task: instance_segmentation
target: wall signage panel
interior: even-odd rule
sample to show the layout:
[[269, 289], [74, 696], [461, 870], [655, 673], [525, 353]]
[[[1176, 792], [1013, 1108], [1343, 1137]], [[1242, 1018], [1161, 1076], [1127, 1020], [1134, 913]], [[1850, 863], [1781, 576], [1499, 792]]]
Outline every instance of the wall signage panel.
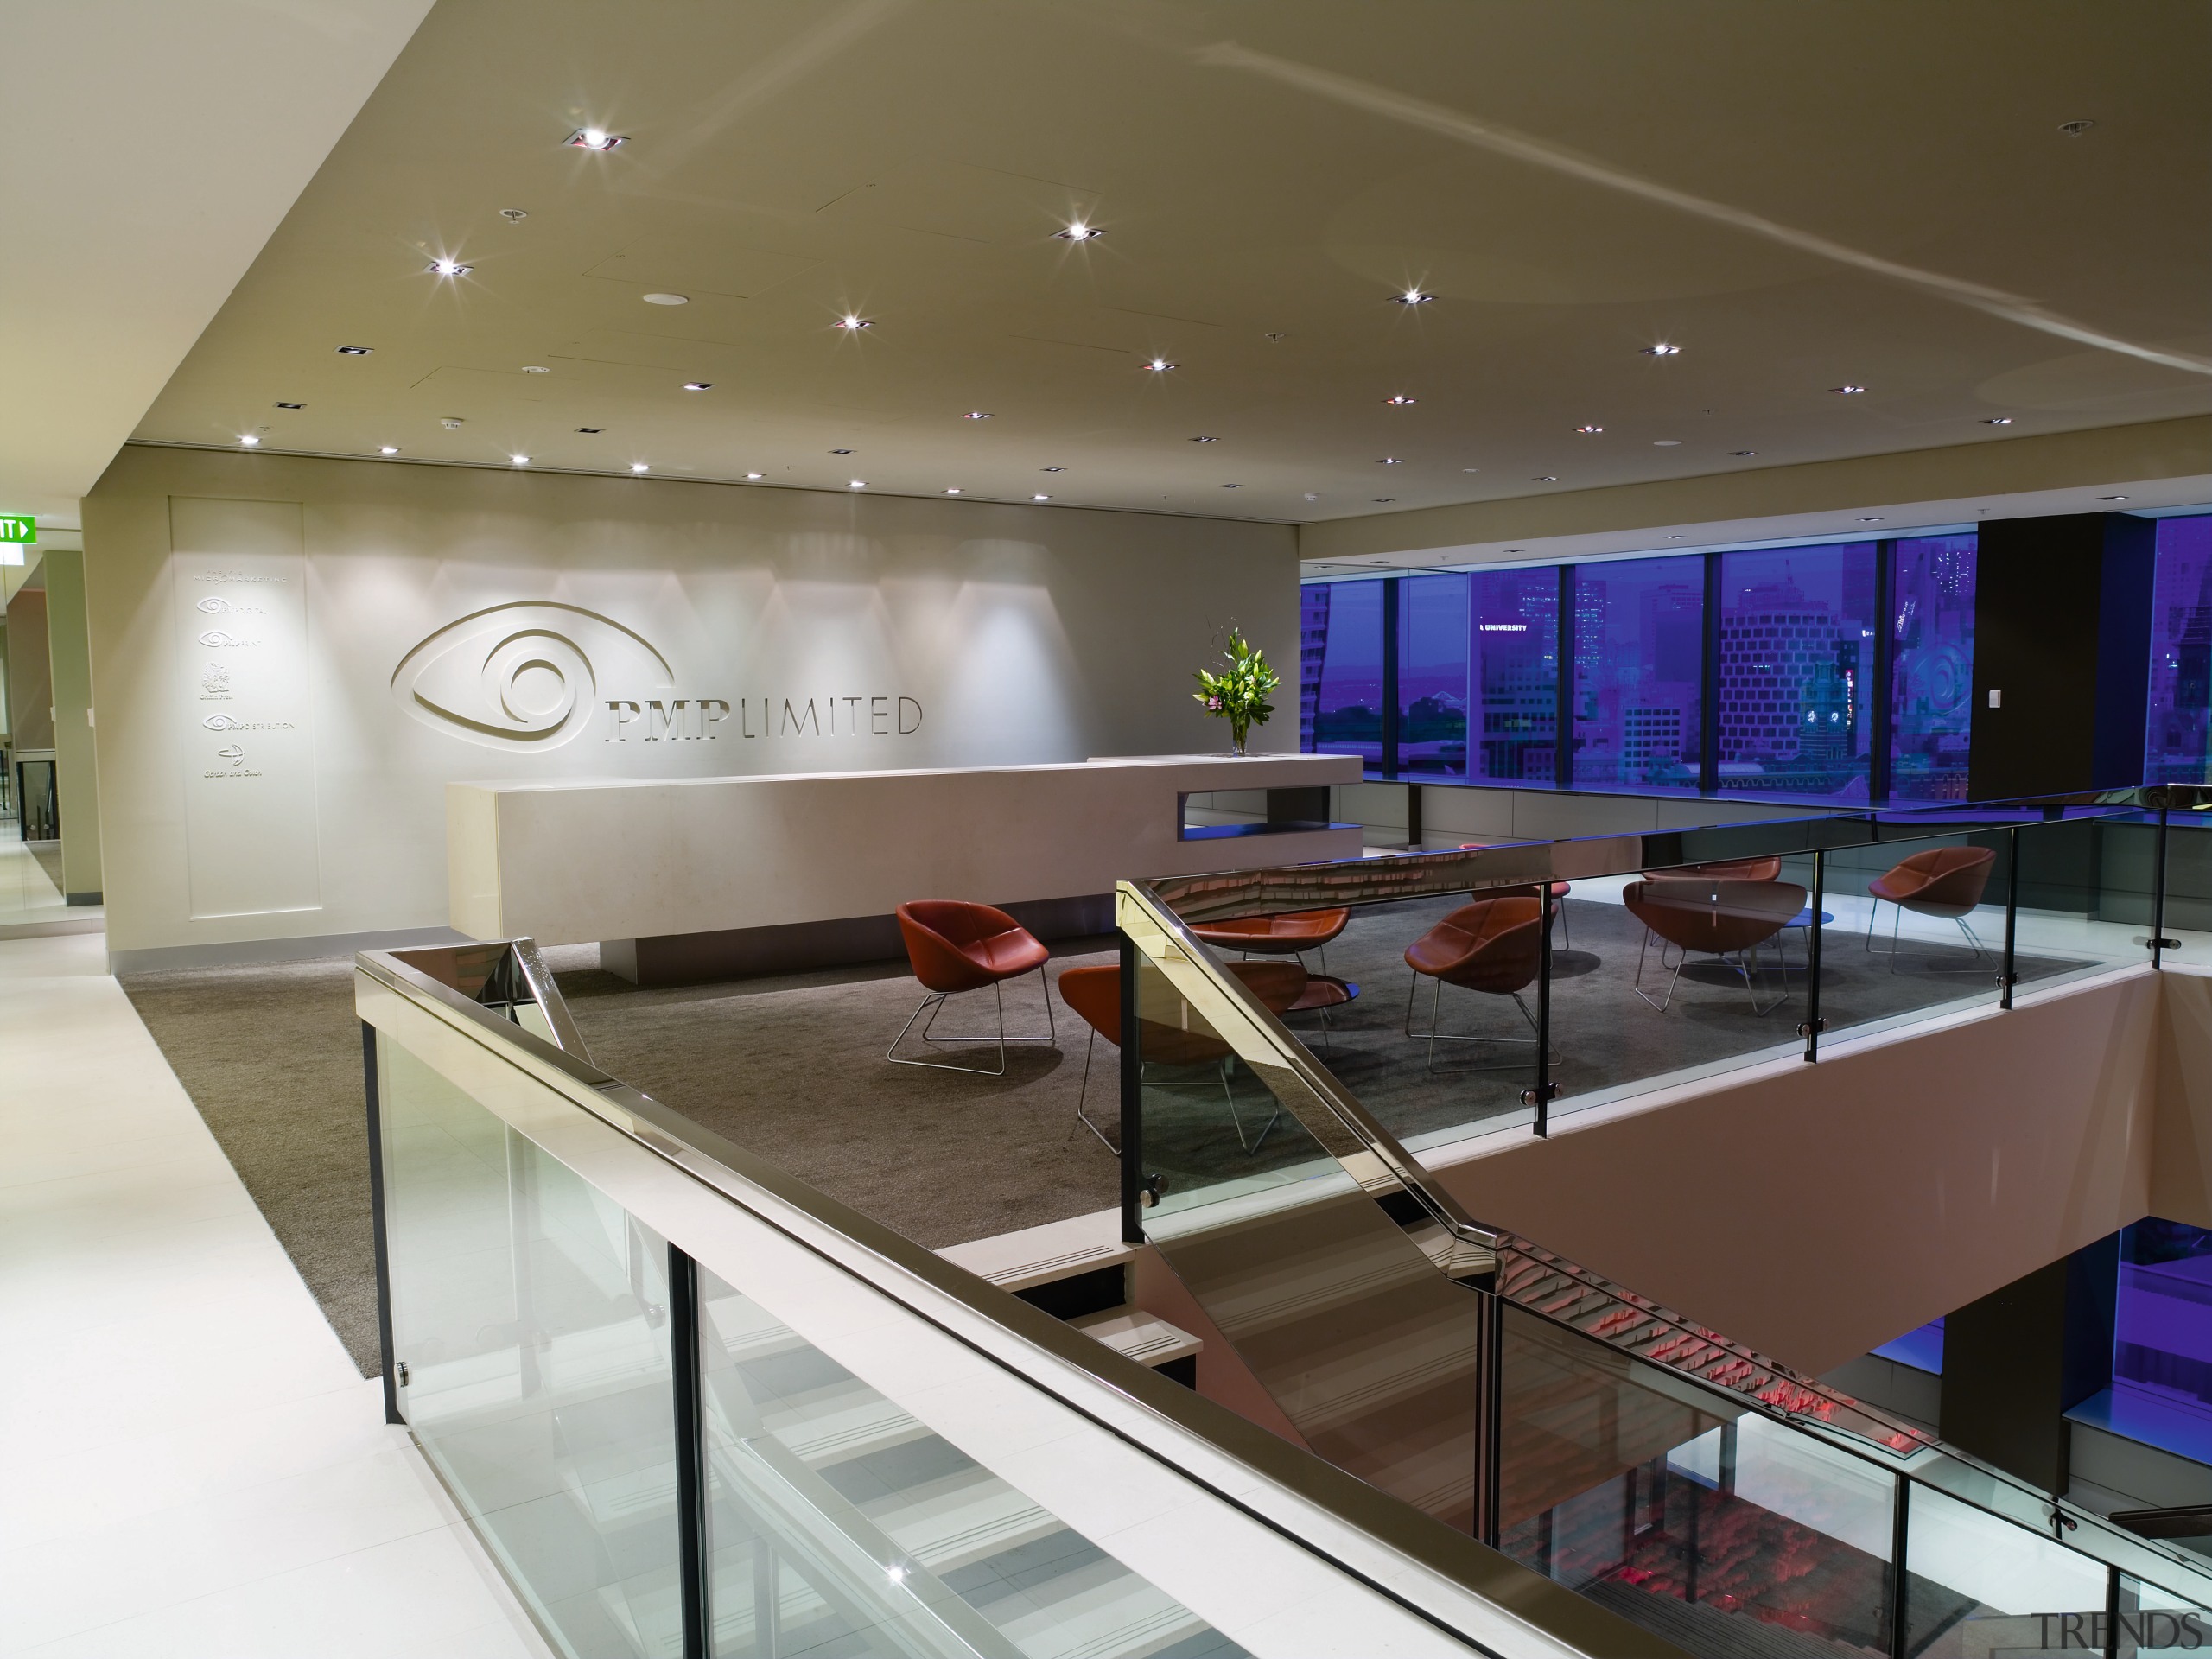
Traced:
[[300, 508], [296, 504], [175, 498], [171, 500], [172, 569], [179, 673], [175, 693], [183, 771], [190, 913], [194, 919], [316, 910], [322, 906], [315, 753], [308, 703], [306, 570]]

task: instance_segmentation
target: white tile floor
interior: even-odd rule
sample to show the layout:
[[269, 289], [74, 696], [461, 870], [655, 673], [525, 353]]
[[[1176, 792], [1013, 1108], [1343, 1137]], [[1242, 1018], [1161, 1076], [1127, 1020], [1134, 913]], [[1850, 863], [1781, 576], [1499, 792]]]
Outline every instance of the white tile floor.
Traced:
[[549, 1655], [404, 1432], [384, 1425], [378, 1385], [361, 1379], [105, 966], [99, 933], [0, 940], [0, 1654], [113, 1659], [326, 1659], [411, 1653], [466, 1659]]
[[68, 906], [40, 863], [23, 844], [15, 819], [0, 817], [0, 938], [45, 931], [98, 931], [104, 913], [99, 906]]

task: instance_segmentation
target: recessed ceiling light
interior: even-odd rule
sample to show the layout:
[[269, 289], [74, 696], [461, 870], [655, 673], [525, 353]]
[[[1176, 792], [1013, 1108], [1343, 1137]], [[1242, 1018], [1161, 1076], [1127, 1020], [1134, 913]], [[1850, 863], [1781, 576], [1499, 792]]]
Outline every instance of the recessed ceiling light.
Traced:
[[594, 427], [585, 427], [574, 429], [578, 433], [585, 435], [600, 435], [604, 429]]
[[962, 417], [972, 421], [981, 421], [993, 418], [993, 415], [989, 412], [981, 411], [969, 411]]
[[866, 487], [866, 480], [853, 480], [849, 482], [849, 487], [854, 489], [862, 489]]
[[1681, 440], [1656, 440], [1653, 447], [1680, 447]]
[[304, 404], [299, 402], [279, 401], [273, 404], [276, 408], [292, 410], [303, 410]]
[[1240, 483], [1224, 483], [1217, 486], [1225, 489], [1235, 489], [1243, 487]]
[[1830, 388], [1831, 391], [1839, 395], [1857, 395], [1864, 392], [1866, 389], [1861, 385], [1847, 384]]
[[531, 457], [524, 454], [512, 454], [510, 457], [511, 463], [517, 466], [524, 466], [530, 463]]
[[1884, 517], [1876, 515], [1859, 516], [1858, 522], [1867, 524], [1885, 522]]
[[2097, 499], [2101, 501], [2123, 501], [2130, 498], [2125, 494], [2100, 495]]
[[1378, 458], [1376, 464], [1388, 465], [1392, 466], [1404, 464], [1403, 458], [1391, 457]]
[[2063, 134], [2070, 137], [2078, 137], [2096, 126], [2097, 123], [2093, 119], [2074, 119], [2060, 124], [2057, 130]]
[[1058, 238], [1077, 243], [1091, 240], [1106, 233], [1104, 228], [1090, 226], [1079, 221], [1071, 224], [1056, 234]]
[[1044, 502], [1052, 499], [1049, 494], [1040, 493], [1036, 493], [1033, 495], [1033, 501]]
[[646, 474], [650, 469], [649, 464], [643, 462], [632, 462], [630, 470], [634, 474]]
[[957, 495], [963, 493], [961, 488], [957, 486], [950, 486], [944, 489], [944, 493], [949, 495]]
[[1178, 363], [1159, 357], [1155, 357], [1148, 361], [1146, 366], [1151, 371], [1156, 372], [1164, 372], [1180, 367]]
[[1507, 548], [1502, 550], [1508, 554], [1517, 554], [1524, 552], [1526, 549], [1519, 548]]
[[1548, 482], [1558, 481], [1558, 475], [1537, 475], [1531, 481]]
[[839, 319], [835, 327], [845, 332], [855, 332], [874, 327], [872, 321], [861, 318], [856, 315], [848, 314]]
[[627, 142], [626, 137], [613, 134], [604, 130], [594, 128], [585, 128], [576, 131], [567, 143], [568, 146], [603, 153], [610, 151]]
[[522, 209], [511, 207], [499, 210], [499, 216], [507, 220], [511, 224], [518, 224], [529, 216], [527, 211]]
[[363, 357], [372, 353], [374, 348], [355, 346], [341, 345], [335, 348], [338, 354]]
[[1411, 406], [1418, 401], [1413, 397], [1400, 394], [1392, 396], [1383, 400], [1386, 405], [1394, 406]]
[[1592, 435], [1602, 434], [1605, 429], [1600, 425], [1593, 423], [1586, 423], [1577, 427], [1575, 430], [1579, 435]]
[[1394, 501], [1395, 498], [1373, 498], [1375, 504], [1387, 504]]
[[1305, 493], [1303, 499], [1309, 503], [1317, 502], [1319, 499], [1318, 494], [1311, 492]]
[[472, 266], [450, 258], [441, 257], [434, 260], [427, 269], [429, 273], [448, 277], [456, 277], [468, 274], [474, 270]]
[[648, 292], [640, 296], [645, 302], [662, 306], [679, 306], [688, 303], [688, 296], [668, 292]]
[[1472, 474], [1479, 473], [1481, 468], [1470, 467], [1462, 468], [1464, 474]]
[[2008, 425], [2012, 423], [2012, 417], [2007, 416], [1986, 417], [1983, 420], [1982, 423], [1996, 426]]
[[1191, 442], [1201, 443], [1211, 443], [1218, 441], [1217, 437], [1207, 435], [1199, 435], [1191, 438]]
[[460, 430], [465, 422], [460, 417], [447, 416], [440, 419], [440, 427], [449, 431]]
[[849, 455], [855, 452], [848, 447], [843, 448], [835, 448], [828, 452], [835, 455]]
[[1433, 296], [1414, 288], [1392, 296], [1393, 302], [1408, 306], [1429, 302], [1433, 299]]
[[707, 383], [694, 381], [683, 383], [682, 389], [690, 391], [701, 391], [712, 389], [714, 383]]
[[241, 435], [238, 442], [244, 447], [254, 447], [258, 445], [262, 440], [258, 435], [252, 434]]
[[1039, 469], [1042, 472], [1049, 474], [1057, 474], [1065, 471], [1065, 467], [1058, 466], [1050, 466]]
[[397, 446], [380, 446], [379, 454], [387, 456], [397, 454], [401, 452]]
[[1750, 458], [1755, 456], [1758, 452], [1754, 450], [1747, 449], [1746, 450], [1730, 452], [1731, 455], [1737, 458]]
[[1687, 539], [1687, 536], [1681, 534], [1668, 534], [1661, 538], [1667, 541], [1680, 541]]
[[747, 472], [745, 476], [747, 480], [757, 481], [761, 480], [765, 477], [764, 474], [755, 471]]
[[1271, 341], [1281, 341], [1287, 337], [1285, 333], [1279, 331], [1267, 332], [1263, 337]]
[[1642, 354], [1651, 355], [1656, 357], [1667, 357], [1680, 354], [1681, 350], [1680, 346], [1667, 343], [1658, 343], [1643, 349]]
[[521, 372], [529, 374], [545, 374], [550, 372], [550, 367], [543, 365], [523, 365]]

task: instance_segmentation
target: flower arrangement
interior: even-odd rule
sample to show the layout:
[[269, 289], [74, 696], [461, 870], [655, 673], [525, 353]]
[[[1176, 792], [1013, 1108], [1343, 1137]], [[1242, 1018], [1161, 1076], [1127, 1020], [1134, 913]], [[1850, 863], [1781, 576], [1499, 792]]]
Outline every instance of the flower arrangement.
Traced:
[[1254, 645], [1232, 625], [1229, 630], [1219, 670], [1199, 669], [1193, 674], [1201, 689], [1192, 695], [1211, 716], [1230, 720], [1234, 754], [1245, 755], [1249, 729], [1255, 724], [1264, 724], [1275, 710], [1268, 699], [1281, 683], [1281, 677], [1266, 660], [1262, 649]]

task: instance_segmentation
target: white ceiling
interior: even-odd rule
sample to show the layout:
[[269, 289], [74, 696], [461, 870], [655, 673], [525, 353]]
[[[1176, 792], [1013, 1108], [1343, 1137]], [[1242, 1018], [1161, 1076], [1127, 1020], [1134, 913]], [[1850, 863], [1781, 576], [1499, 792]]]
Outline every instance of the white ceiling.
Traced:
[[[1770, 0], [752, 0], [743, 7], [555, 0], [442, 0], [138, 428], [144, 439], [347, 454], [498, 465], [516, 452], [544, 467], [892, 490], [1318, 522], [2168, 419], [2212, 411], [2212, 13], [2196, 0], [2132, 0], [2125, 16], [2063, 0], [1855, 0], [1848, 6], [1777, 6]], [[629, 136], [608, 156], [563, 146], [586, 124]], [[1053, 234], [1077, 216], [1109, 232], [1084, 247]], [[426, 274], [434, 254], [473, 265], [457, 283]], [[1414, 283], [1437, 297], [1411, 308], [1389, 298]], [[875, 323], [855, 336], [832, 326], [849, 309]]]
[[13, 0], [0, 8], [0, 121], [10, 157], [0, 175], [0, 219], [8, 252], [0, 261], [0, 510], [35, 512], [45, 523], [75, 524], [77, 504], [144, 414], [429, 9], [429, 0]]

